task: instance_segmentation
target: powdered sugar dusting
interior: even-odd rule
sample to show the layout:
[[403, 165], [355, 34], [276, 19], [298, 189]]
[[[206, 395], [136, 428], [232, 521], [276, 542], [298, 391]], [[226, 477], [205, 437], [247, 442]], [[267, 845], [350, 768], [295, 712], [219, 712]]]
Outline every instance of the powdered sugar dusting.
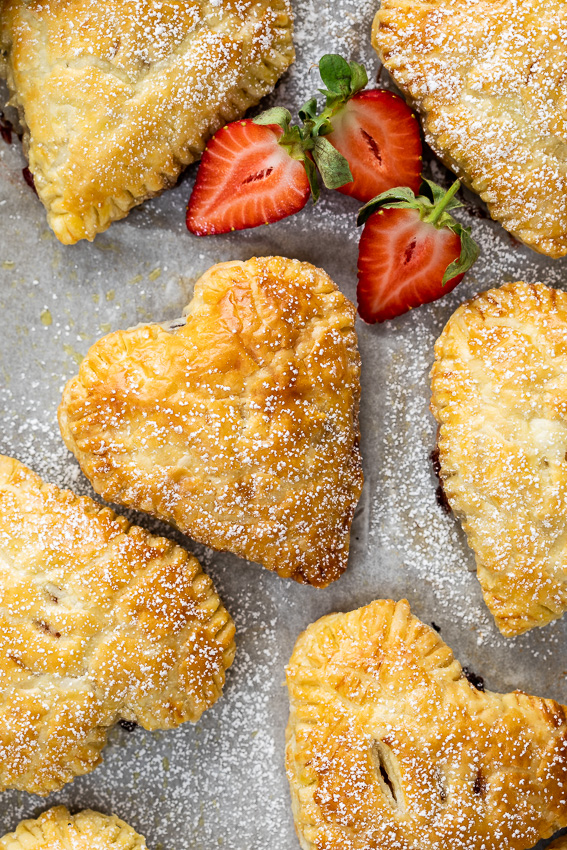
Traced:
[[[284, 731], [289, 710], [283, 672], [300, 630], [332, 610], [346, 611], [381, 597], [409, 597], [413, 612], [426, 623], [434, 622], [458, 659], [484, 677], [490, 688], [506, 691], [515, 687], [567, 702], [566, 620], [509, 642], [498, 634], [483, 604], [472, 557], [456, 522], [437, 505], [429, 455], [435, 443], [435, 424], [428, 409], [433, 343], [459, 302], [504, 280], [528, 279], [564, 286], [566, 263], [550, 263], [512, 240], [498, 225], [479, 217], [479, 201], [468, 193], [468, 208], [457, 213], [481, 242], [482, 258], [452, 295], [379, 328], [357, 324], [362, 360], [362, 448], [366, 485], [353, 525], [350, 566], [338, 582], [324, 591], [297, 586], [235, 557], [210, 551], [139, 514], [136, 520], [182, 542], [199, 557], [236, 622], [237, 656], [228, 673], [224, 696], [193, 726], [157, 733], [114, 728], [100, 768], [44, 801], [11, 791], [2, 795], [0, 835], [53, 802], [65, 802], [74, 810], [89, 806], [120, 815], [146, 836], [152, 850], [266, 850], [294, 850], [297, 846], [283, 765]], [[325, 191], [319, 204], [277, 224], [230, 236], [200, 239], [186, 235], [184, 213], [196, 167], [177, 188], [142, 206], [91, 244], [63, 249], [46, 230], [43, 208], [21, 178], [22, 159], [17, 147], [0, 145], [0, 305], [3, 313], [0, 346], [0, 445], [3, 452], [18, 457], [50, 481], [86, 494], [90, 488], [61, 441], [54, 417], [64, 383], [77, 371], [77, 361], [102, 334], [142, 322], [174, 319], [190, 299], [194, 281], [217, 261], [280, 254], [322, 265], [349, 298], [355, 299], [357, 254], [356, 201]], [[298, 61], [270, 99], [296, 110], [320, 83], [312, 64], [326, 51], [351, 50], [350, 58], [365, 61], [373, 80], [379, 67], [369, 42], [375, 0], [295, 0]], [[433, 177], [448, 182], [446, 171], [434, 164]], [[52, 324], [43, 325], [40, 316], [50, 310]]]
[[237, 118], [269, 92], [293, 58], [291, 13], [286, 0], [244, 1], [209, 4], [208, 0], [167, 0], [131, 0], [103, 3], [82, 0], [68, 16], [59, 4], [4, 4], [0, 9], [0, 48], [6, 59], [6, 75], [24, 127], [24, 142], [36, 190], [46, 206], [49, 223], [63, 244], [71, 244], [105, 230], [110, 222], [124, 217], [132, 207], [174, 183], [183, 167], [198, 158], [209, 136], [224, 122]]
[[287, 670], [291, 710], [286, 760], [298, 830], [306, 847], [340, 850], [348, 844], [392, 850], [445, 850], [523, 850], [548, 832], [567, 825], [567, 791], [562, 780], [566, 719], [564, 710], [552, 702], [544, 705], [523, 694], [497, 695], [480, 689], [468, 679], [436, 632], [413, 617], [407, 604], [380, 600], [353, 612], [328, 617], [310, 627], [299, 640]]
[[384, 0], [377, 20], [383, 23], [375, 31], [377, 49], [398, 83], [424, 114], [425, 135], [434, 148], [457, 165], [490, 206], [495, 217], [527, 243], [555, 258], [567, 254], [567, 227], [565, 147], [567, 116], [563, 94], [567, 16], [562, 0], [506, 0], [497, 4], [480, 0], [457, 4], [447, 0], [409, 5], [392, 0]]

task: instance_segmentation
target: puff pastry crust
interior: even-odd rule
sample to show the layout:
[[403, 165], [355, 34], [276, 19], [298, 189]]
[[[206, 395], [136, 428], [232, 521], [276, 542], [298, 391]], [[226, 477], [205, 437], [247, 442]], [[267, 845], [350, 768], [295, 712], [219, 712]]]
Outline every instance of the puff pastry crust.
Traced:
[[149, 729], [172, 728], [188, 720], [195, 721], [221, 694], [226, 670], [234, 656], [234, 625], [196, 559], [171, 541], [151, 535], [93, 501], [47, 484], [16, 460], [0, 456], [0, 790], [15, 788], [44, 796], [81, 774], [91, 771], [101, 760], [101, 751], [110, 727], [122, 717]]
[[415, 107], [421, 111], [426, 140], [450, 168], [487, 202], [492, 217], [531, 248], [555, 258], [567, 255], [567, 97], [564, 90], [567, 71], [567, 5], [561, 0], [383, 0], [373, 26], [373, 43], [382, 61]]
[[114, 815], [109, 816], [90, 810], [85, 810], [73, 816], [64, 806], [57, 806], [45, 812], [36, 819], [22, 821], [15, 831], [0, 838], [0, 850], [146, 850], [145, 840], [134, 829]]
[[567, 835], [564, 835], [548, 846], [547, 850], [567, 850]]
[[457, 309], [435, 345], [435, 361], [432, 371], [432, 410], [440, 426], [438, 439], [441, 480], [451, 507], [460, 519], [476, 557], [478, 575], [486, 602], [503, 634], [512, 636], [560, 617], [567, 608], [567, 343], [567, 294], [540, 284], [511, 283], [482, 294]]
[[3, 68], [25, 131], [24, 141], [38, 194], [46, 207], [49, 223], [58, 239], [66, 244], [94, 237], [135, 206], [175, 183], [182, 168], [199, 157], [209, 136], [224, 124], [240, 116], [269, 92], [294, 58], [291, 11], [287, 0], [52, 0], [0, 0], [0, 73]]
[[464, 676], [460, 666], [437, 633], [411, 615], [408, 602], [380, 601], [346, 614], [332, 614], [311, 625], [298, 640], [287, 670], [291, 709], [287, 733], [286, 760], [296, 826], [303, 850], [449, 850], [525, 850], [567, 825], [567, 709], [557, 703], [517, 692], [504, 695], [476, 690]]
[[146, 511], [173, 524], [197, 540], [260, 563], [283, 576], [323, 587], [340, 575], [347, 565], [351, 519], [362, 488], [358, 419], [360, 361], [354, 327], [355, 309], [323, 271], [295, 260], [273, 257], [223, 263], [212, 268], [197, 282], [185, 325], [170, 332], [157, 323], [107, 335], [93, 346], [81, 364], [79, 375], [67, 384], [59, 411], [60, 433], [96, 490], [106, 499]]

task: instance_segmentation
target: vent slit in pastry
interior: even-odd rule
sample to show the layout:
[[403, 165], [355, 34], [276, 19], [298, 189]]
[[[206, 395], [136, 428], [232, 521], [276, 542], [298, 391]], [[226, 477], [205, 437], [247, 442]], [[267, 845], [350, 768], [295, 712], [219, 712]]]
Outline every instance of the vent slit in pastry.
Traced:
[[399, 774], [395, 762], [395, 758], [390, 749], [383, 741], [375, 741], [372, 746], [371, 750], [371, 754], [379, 782], [385, 797], [393, 808], [400, 808], [403, 797], [399, 781]]
[[478, 796], [485, 797], [487, 792], [487, 787], [485, 778], [481, 768], [479, 768], [475, 777], [473, 787], [473, 793]]
[[323, 271], [295, 260], [275, 257], [217, 264], [198, 281], [184, 324], [141, 326], [104, 337], [89, 350], [76, 377], [67, 384], [59, 411], [60, 432], [96, 491], [109, 501], [124, 504], [168, 521], [198, 541], [260, 563], [283, 576], [322, 587], [339, 577], [347, 565], [351, 522], [362, 486], [358, 417], [360, 361], [354, 324], [355, 309]]
[[234, 656], [234, 624], [196, 559], [168, 540], [153, 536], [91, 500], [43, 483], [39, 477], [14, 459], [0, 456], [0, 791], [11, 787], [44, 796], [97, 766], [109, 729], [122, 718], [138, 723], [148, 730], [174, 728], [186, 721], [195, 721], [221, 695], [226, 671]]
[[436, 632], [411, 615], [408, 603], [379, 600], [352, 612], [331, 614], [310, 625], [297, 641], [286, 672], [291, 707], [286, 735], [286, 768], [291, 791], [293, 813], [302, 850], [354, 850], [360, 848], [400, 850], [527, 850], [567, 826], [567, 707], [517, 691], [506, 694], [478, 691], [468, 681], [452, 653]]
[[446, 778], [444, 770], [439, 766], [437, 766], [434, 780], [436, 784], [437, 790], [439, 797], [441, 803], [446, 803], [449, 797]]
[[37, 628], [57, 639], [61, 638], [61, 633], [55, 630], [49, 623], [44, 620], [34, 620], [33, 623]]

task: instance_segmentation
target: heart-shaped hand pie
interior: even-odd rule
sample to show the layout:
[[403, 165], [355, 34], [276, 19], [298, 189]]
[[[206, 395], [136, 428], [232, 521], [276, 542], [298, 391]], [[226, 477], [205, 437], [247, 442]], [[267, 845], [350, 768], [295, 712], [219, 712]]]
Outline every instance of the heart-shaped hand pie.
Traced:
[[63, 437], [97, 492], [107, 499], [145, 511], [171, 523], [202, 543], [237, 554], [299, 581], [323, 587], [338, 577], [347, 566], [351, 519], [362, 488], [358, 419], [360, 361], [354, 327], [355, 310], [326, 274], [307, 263], [274, 257], [226, 263], [213, 267], [197, 283], [186, 321], [171, 331], [156, 323], [108, 335], [93, 346], [82, 363], [78, 376], [67, 384], [58, 416]]
[[567, 609], [567, 338], [567, 294], [540, 284], [512, 283], [482, 294], [460, 307], [450, 319], [435, 346], [435, 362], [432, 372], [432, 410], [439, 424], [438, 444], [441, 480], [450, 505], [461, 520], [477, 562], [478, 575], [487, 604], [503, 634], [513, 636], [557, 618]]
[[422, 114], [425, 139], [449, 167], [487, 202], [491, 215], [530, 247], [553, 258], [567, 255], [567, 158], [564, 150], [567, 133], [567, 100], [564, 83], [567, 65], [567, 5], [561, 0], [382, 0], [373, 26], [373, 43], [383, 64], [403, 91]]
[[24, 143], [38, 194], [47, 209], [48, 221], [58, 239], [67, 245], [84, 238], [91, 240], [136, 205], [175, 183], [182, 168], [199, 157], [209, 136], [228, 121], [236, 119], [269, 92], [294, 58], [291, 11], [286, 0], [47, 0], [2, 0], [0, 7], [0, 75], [7, 76], [13, 104], [18, 107], [25, 132]]
[[407, 602], [377, 601], [350, 613], [329, 615], [312, 624], [298, 640], [287, 670], [291, 710], [287, 733], [287, 767], [296, 826], [303, 850], [363, 850], [525, 850], [567, 825], [567, 720], [565, 706], [518, 692], [504, 695], [476, 690], [437, 633], [412, 616]]
[[44, 796], [77, 776], [91, 771], [99, 762], [109, 728], [120, 719], [134, 721], [149, 730], [173, 728], [186, 721], [195, 721], [221, 695], [226, 670], [234, 656], [234, 624], [195, 558], [166, 539], [153, 536], [87, 498], [80, 498], [46, 483], [16, 460], [0, 456], [0, 790], [13, 787]]
[[0, 850], [146, 850], [146, 841], [134, 829], [114, 815], [109, 816], [90, 810], [85, 810], [73, 816], [64, 806], [58, 806], [45, 812], [36, 819], [22, 821], [14, 832], [0, 838]]

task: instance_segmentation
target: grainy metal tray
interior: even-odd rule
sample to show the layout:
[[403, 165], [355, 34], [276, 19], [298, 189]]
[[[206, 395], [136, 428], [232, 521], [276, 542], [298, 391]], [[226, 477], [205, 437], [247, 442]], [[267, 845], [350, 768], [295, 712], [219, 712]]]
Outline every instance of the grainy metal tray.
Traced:
[[[283, 670], [300, 630], [329, 611], [351, 609], [380, 597], [409, 597], [415, 615], [437, 626], [462, 663], [476, 670], [494, 690], [519, 688], [567, 702], [567, 619], [514, 640], [501, 638], [484, 606], [471, 555], [457, 522], [438, 505], [429, 455], [435, 443], [435, 426], [428, 409], [433, 342], [460, 301], [508, 279], [542, 280], [561, 287], [567, 279], [567, 262], [550, 262], [516, 243], [498, 226], [484, 217], [478, 200], [471, 196], [462, 216], [482, 245], [482, 256], [463, 284], [445, 299], [383, 326], [357, 326], [363, 362], [361, 428], [366, 485], [354, 523], [349, 570], [326, 591], [300, 587], [229, 555], [215, 553], [177, 535], [202, 560], [236, 621], [238, 649], [223, 698], [195, 725], [160, 733], [115, 728], [104, 754], [104, 765], [45, 800], [12, 791], [0, 796], [0, 835], [54, 803], [116, 812], [146, 836], [151, 849], [295, 850], [296, 846], [283, 762], [287, 701]], [[63, 386], [90, 345], [112, 329], [177, 317], [190, 298], [195, 279], [214, 262], [279, 253], [321, 265], [351, 299], [355, 297], [357, 252], [356, 201], [326, 192], [319, 205], [276, 225], [234, 235], [201, 239], [189, 236], [184, 227], [184, 211], [196, 167], [192, 167], [177, 188], [142, 206], [91, 244], [62, 247], [47, 228], [42, 207], [22, 179], [23, 158], [19, 146], [0, 144], [0, 451], [17, 457], [50, 481], [87, 494], [91, 489], [59, 437], [55, 414]], [[369, 41], [376, 0], [295, 0], [297, 61], [271, 100], [296, 110], [320, 84], [313, 63], [324, 53], [334, 51], [366, 63], [372, 77], [380, 70]], [[431, 163], [434, 178], [448, 179], [441, 166]], [[137, 520], [174, 536], [172, 531], [137, 516]]]

